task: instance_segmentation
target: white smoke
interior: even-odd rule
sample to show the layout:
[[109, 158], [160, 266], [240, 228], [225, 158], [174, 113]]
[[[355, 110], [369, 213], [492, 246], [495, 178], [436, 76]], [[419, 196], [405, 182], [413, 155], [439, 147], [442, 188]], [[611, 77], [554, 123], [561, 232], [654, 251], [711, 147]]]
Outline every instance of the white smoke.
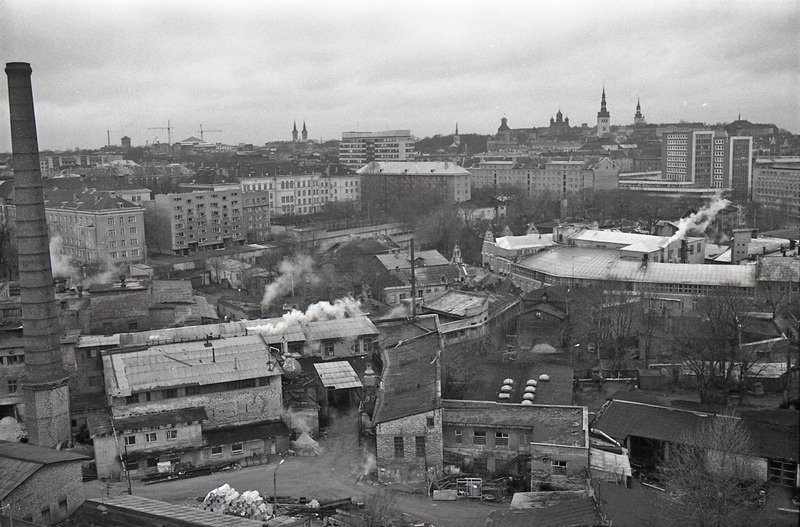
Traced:
[[81, 279], [80, 269], [74, 264], [70, 260], [67, 255], [61, 253], [63, 246], [63, 239], [60, 235], [56, 234], [50, 237], [49, 244], [49, 248], [52, 272], [54, 277], [70, 278], [77, 284]]
[[677, 240], [685, 238], [688, 232], [692, 232], [703, 233], [714, 219], [716, 215], [730, 204], [729, 200], [722, 198], [721, 194], [719, 191], [714, 197], [711, 202], [704, 206], [696, 212], [678, 221], [678, 229], [663, 246], [666, 246]]
[[109, 284], [114, 282], [118, 277], [119, 273], [117, 268], [113, 264], [108, 261], [104, 261], [102, 271], [91, 274], [82, 280], [82, 285], [86, 288], [94, 284]]
[[295, 323], [311, 322], [321, 320], [333, 320], [358, 316], [363, 315], [360, 302], [351, 297], [344, 297], [333, 302], [323, 301], [310, 305], [305, 312], [294, 310], [284, 314], [278, 323], [272, 324], [266, 324], [247, 328], [248, 332], [275, 334], [283, 332], [291, 325]]
[[291, 259], [287, 258], [278, 265], [279, 276], [271, 283], [266, 286], [261, 303], [262, 308], [266, 309], [277, 299], [282, 296], [292, 294], [292, 290], [302, 286], [305, 282], [316, 283], [319, 281], [313, 270], [313, 261], [309, 256], [302, 254], [296, 254]]

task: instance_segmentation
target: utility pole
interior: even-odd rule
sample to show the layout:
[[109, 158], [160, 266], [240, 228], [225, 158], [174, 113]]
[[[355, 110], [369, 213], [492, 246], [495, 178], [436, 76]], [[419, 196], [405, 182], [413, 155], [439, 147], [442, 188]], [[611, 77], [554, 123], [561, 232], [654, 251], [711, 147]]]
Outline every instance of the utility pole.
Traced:
[[411, 272], [411, 320], [414, 321], [416, 320], [416, 291], [415, 268], [415, 260], [414, 243], [414, 239], [411, 237], [410, 244]]

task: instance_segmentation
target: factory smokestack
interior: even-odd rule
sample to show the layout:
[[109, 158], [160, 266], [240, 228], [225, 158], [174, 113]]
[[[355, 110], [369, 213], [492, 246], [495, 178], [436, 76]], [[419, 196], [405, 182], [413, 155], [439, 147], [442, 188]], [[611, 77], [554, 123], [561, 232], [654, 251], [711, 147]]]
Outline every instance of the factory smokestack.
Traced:
[[69, 404], [68, 376], [64, 369], [60, 348], [60, 336], [57, 305], [55, 300], [49, 248], [49, 238], [45, 214], [31, 81], [32, 70], [29, 63], [7, 63], [5, 70], [8, 82], [12, 147], [14, 167], [14, 193], [16, 208], [16, 221], [25, 361], [23, 380], [21, 384], [25, 410], [25, 419], [29, 442], [38, 446], [52, 447], [71, 438]]

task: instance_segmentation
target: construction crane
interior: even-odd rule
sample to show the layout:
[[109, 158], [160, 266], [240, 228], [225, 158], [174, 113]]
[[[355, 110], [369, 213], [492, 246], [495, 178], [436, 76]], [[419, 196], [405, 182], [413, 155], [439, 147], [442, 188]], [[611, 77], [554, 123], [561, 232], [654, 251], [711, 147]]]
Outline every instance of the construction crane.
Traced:
[[151, 127], [147, 129], [150, 130], [167, 130], [168, 136], [168, 146], [171, 147], [171, 132], [172, 128], [169, 119], [168, 122], [167, 127]]
[[204, 133], [218, 132], [222, 133], [222, 130], [214, 129], [205, 129], [204, 131], [202, 123], [201, 125], [200, 123], [200, 137], [201, 141], [204, 140]]

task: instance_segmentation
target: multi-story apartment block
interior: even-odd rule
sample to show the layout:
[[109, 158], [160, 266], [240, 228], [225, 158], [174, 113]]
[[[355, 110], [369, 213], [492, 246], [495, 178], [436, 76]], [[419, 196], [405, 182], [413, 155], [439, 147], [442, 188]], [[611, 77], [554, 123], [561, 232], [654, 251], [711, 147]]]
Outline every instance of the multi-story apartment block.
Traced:
[[113, 161], [119, 161], [123, 159], [123, 154], [65, 154], [61, 155], [44, 155], [40, 156], [40, 167], [43, 178], [52, 177], [57, 174], [62, 170], [77, 167], [88, 167]]
[[753, 170], [752, 201], [770, 210], [787, 214], [789, 218], [796, 222], [800, 221], [800, 157], [785, 157], [783, 158], [774, 158], [756, 159]]
[[209, 190], [156, 195], [154, 200], [146, 203], [147, 243], [149, 249], [161, 253], [183, 255], [199, 250], [212, 250], [245, 243], [245, 223], [243, 217], [243, 201], [242, 192], [238, 186], [232, 186]]
[[339, 150], [339, 162], [348, 168], [356, 170], [373, 161], [410, 161], [415, 159], [415, 141], [409, 130], [392, 130], [380, 132], [343, 132]]
[[264, 177], [253, 177], [242, 179], [241, 184], [241, 190], [244, 195], [256, 192], [267, 192], [267, 200], [271, 216], [300, 215], [311, 214], [321, 212], [327, 202], [359, 201], [361, 196], [360, 182], [361, 178], [356, 174], [327, 175], [318, 173], [306, 174], [280, 175]]
[[242, 193], [245, 234], [248, 242], [255, 243], [266, 241], [269, 235], [269, 229], [270, 209], [269, 198], [270, 192], [265, 190], [260, 191], [244, 192]]
[[733, 188], [734, 197], [744, 201], [748, 199], [752, 181], [751, 160], [752, 152], [752, 137], [730, 136], [725, 131], [705, 130], [684, 130], [665, 133], [662, 149], [663, 165], [663, 180], [689, 183], [698, 188]]
[[362, 188], [362, 197], [367, 201], [378, 206], [384, 206], [394, 201], [400, 196], [405, 196], [421, 191], [440, 198], [442, 203], [457, 203], [471, 200], [470, 172], [452, 162], [444, 162], [373, 162], [356, 171], [361, 176]]
[[508, 167], [499, 166], [470, 168], [472, 187], [490, 186], [497, 188], [505, 184], [525, 189], [529, 196], [546, 193], [553, 193], [561, 196], [585, 190], [612, 190], [618, 187], [619, 168], [610, 158], [606, 157], [595, 163], [583, 161], [550, 161], [538, 165], [534, 164], [525, 165], [521, 163], [514, 163]]
[[78, 265], [107, 264], [122, 265], [144, 261], [146, 256], [144, 210], [141, 206], [132, 203], [110, 192], [97, 191], [93, 189], [86, 189], [80, 192], [60, 190], [55, 189], [45, 194], [45, 209], [51, 238], [58, 237], [57, 250], [69, 260]]

